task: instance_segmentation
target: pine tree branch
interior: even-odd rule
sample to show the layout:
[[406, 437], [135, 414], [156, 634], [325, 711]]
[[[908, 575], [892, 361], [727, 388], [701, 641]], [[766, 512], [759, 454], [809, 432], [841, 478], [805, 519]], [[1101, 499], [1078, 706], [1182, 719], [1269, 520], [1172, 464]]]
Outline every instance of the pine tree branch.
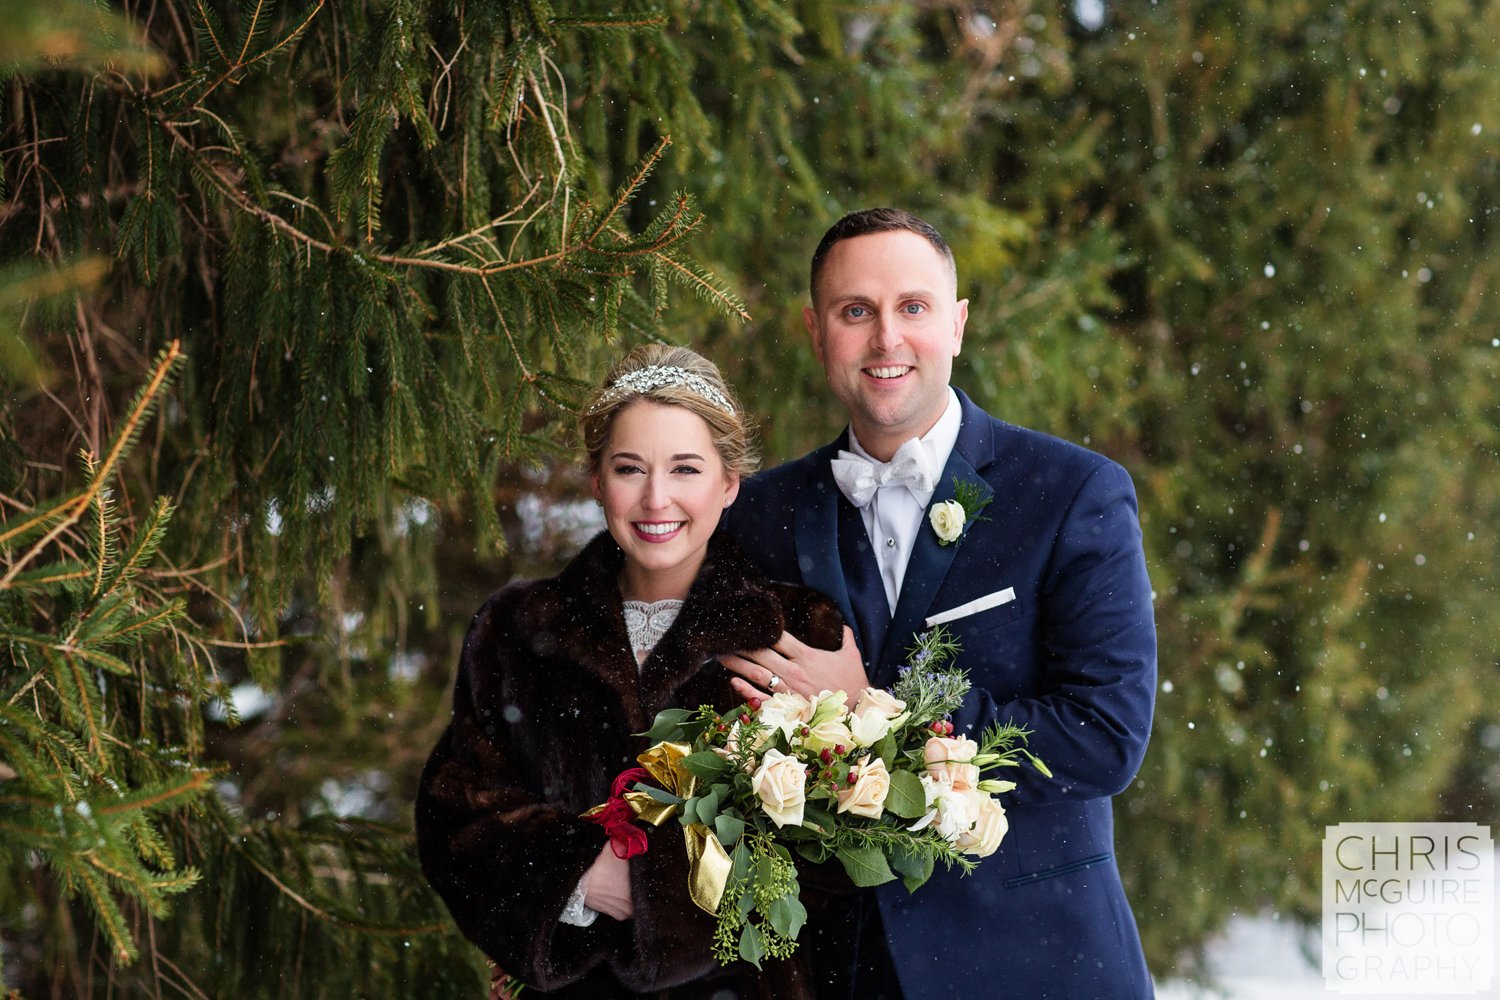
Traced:
[[[146, 385], [138, 394], [136, 403], [117, 434], [109, 452], [94, 470], [88, 488], [63, 506], [64, 519], [33, 545], [31, 549], [13, 564], [0, 582], [0, 590], [8, 589], [16, 575], [58, 537], [77, 523], [104, 485], [139, 430], [142, 423], [167, 383], [173, 368], [182, 357], [180, 341], [174, 339], [166, 349]], [[0, 533], [0, 545], [20, 533], [22, 525]]]
[[752, 315], [741, 305], [726, 293], [666, 253], [655, 252], [651, 255], [658, 261], [679, 274], [682, 280], [691, 284], [700, 290], [701, 294], [721, 304], [723, 308], [732, 313], [745, 322], [751, 322]]
[[670, 135], [663, 135], [656, 145], [646, 157], [634, 175], [621, 187], [614, 203], [602, 218], [596, 228], [585, 240], [585, 244], [592, 244], [603, 232], [639, 189], [652, 169], [672, 142]]
[[[326, 0], [319, 0], [302, 22], [278, 42], [251, 58], [247, 58], [251, 44], [257, 32], [260, 16], [267, 5], [266, 0], [257, 0], [256, 7], [246, 32], [241, 51], [232, 64], [200, 94], [196, 98], [195, 103], [200, 104], [221, 85], [246, 69], [268, 58], [300, 36], [324, 6]], [[209, 31], [221, 58], [228, 62], [228, 58], [216, 36]], [[200, 15], [204, 14], [202, 0], [198, 4]], [[206, 31], [208, 23], [205, 15], [204, 23]]]

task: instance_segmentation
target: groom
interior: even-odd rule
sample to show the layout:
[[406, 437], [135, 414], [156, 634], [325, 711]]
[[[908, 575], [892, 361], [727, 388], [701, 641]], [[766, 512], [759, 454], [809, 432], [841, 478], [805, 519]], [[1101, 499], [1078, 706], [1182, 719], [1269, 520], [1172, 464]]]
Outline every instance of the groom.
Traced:
[[[934, 228], [907, 212], [875, 208], [845, 216], [829, 230], [814, 254], [805, 323], [831, 390], [849, 411], [849, 431], [821, 449], [746, 481], [726, 526], [771, 576], [809, 584], [836, 599], [855, 632], [842, 654], [811, 650], [790, 639], [727, 661], [743, 694], [763, 697], [776, 685], [808, 690], [890, 686], [916, 633], [941, 622], [957, 637], [973, 688], [953, 722], [973, 739], [992, 723], [1013, 722], [1031, 731], [1028, 747], [1050, 767], [1052, 779], [1020, 767], [1015, 791], [1003, 797], [1011, 827], [999, 850], [967, 877], [941, 869], [913, 896], [896, 881], [849, 898], [847, 915], [823, 927], [808, 944], [821, 996], [935, 998], [962, 996], [1130, 1000], [1152, 996], [1152, 985], [1115, 863], [1111, 797], [1130, 785], [1146, 748], [1154, 699], [1156, 638], [1132, 480], [1119, 465], [1080, 447], [994, 419], [948, 383], [967, 317], [950, 248]], [[955, 543], [943, 545], [927, 514], [933, 504], [955, 499], [956, 483], [989, 499]]]

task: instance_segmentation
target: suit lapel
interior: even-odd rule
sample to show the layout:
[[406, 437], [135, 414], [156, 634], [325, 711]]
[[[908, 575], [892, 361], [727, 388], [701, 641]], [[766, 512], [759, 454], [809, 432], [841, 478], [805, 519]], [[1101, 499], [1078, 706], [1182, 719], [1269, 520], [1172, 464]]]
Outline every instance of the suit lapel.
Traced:
[[840, 493], [837, 500], [838, 514], [838, 545], [841, 566], [857, 622], [859, 644], [867, 672], [873, 672], [880, 660], [880, 654], [890, 629], [891, 617], [880, 572], [861, 513]]
[[832, 478], [829, 463], [838, 446], [836, 442], [813, 454], [810, 480], [799, 493], [795, 511], [795, 539], [798, 564], [803, 583], [834, 600], [845, 620], [851, 623], [857, 622], [840, 562], [838, 531], [839, 492]]
[[[889, 632], [878, 657], [871, 657], [877, 663], [871, 682], [885, 687], [894, 682], [895, 672], [932, 609], [933, 601], [965, 542], [963, 538], [951, 545], [940, 545], [925, 511], [907, 568]], [[960, 391], [956, 390], [962, 409], [960, 432], [927, 508], [955, 497], [955, 481], [982, 482], [979, 472], [991, 463], [994, 456], [993, 421]]]

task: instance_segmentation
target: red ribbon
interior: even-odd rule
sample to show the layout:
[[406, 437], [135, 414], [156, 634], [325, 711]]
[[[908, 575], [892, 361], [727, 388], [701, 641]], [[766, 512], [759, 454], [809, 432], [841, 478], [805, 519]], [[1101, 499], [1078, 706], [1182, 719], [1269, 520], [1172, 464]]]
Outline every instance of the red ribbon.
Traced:
[[614, 779], [610, 796], [600, 812], [585, 818], [602, 826], [610, 841], [613, 852], [619, 859], [627, 859], [646, 852], [649, 844], [646, 834], [635, 822], [636, 816], [634, 809], [622, 797], [635, 783], [650, 778], [650, 773], [644, 768], [638, 767], [625, 770]]

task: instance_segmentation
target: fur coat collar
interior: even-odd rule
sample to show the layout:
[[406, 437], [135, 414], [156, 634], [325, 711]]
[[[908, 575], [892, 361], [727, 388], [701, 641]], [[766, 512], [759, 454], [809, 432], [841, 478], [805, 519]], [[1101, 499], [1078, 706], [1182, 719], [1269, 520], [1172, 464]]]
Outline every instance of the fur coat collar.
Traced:
[[718, 654], [772, 646], [787, 630], [811, 645], [836, 649], [842, 637], [842, 619], [832, 603], [801, 587], [770, 582], [749, 561], [735, 541], [720, 532], [711, 537], [703, 564], [674, 624], [639, 668], [629, 643], [618, 582], [624, 561], [623, 552], [607, 532], [600, 532], [556, 578], [535, 584], [516, 611], [521, 634], [530, 636], [533, 654], [559, 654], [601, 679], [617, 696], [633, 731], [648, 729], [657, 712], [671, 705], [674, 692]]

